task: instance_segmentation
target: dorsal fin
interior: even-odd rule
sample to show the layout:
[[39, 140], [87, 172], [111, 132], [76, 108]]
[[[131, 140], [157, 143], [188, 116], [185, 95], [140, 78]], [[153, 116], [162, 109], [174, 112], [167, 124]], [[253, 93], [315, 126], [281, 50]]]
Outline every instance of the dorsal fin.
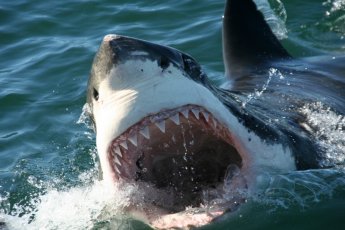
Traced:
[[263, 68], [266, 64], [276, 60], [289, 59], [291, 57], [278, 40], [266, 22], [262, 13], [257, 8], [255, 4], [252, 0], [227, 0], [223, 21], [223, 55], [226, 74], [230, 78], [235, 79], [248, 73]]

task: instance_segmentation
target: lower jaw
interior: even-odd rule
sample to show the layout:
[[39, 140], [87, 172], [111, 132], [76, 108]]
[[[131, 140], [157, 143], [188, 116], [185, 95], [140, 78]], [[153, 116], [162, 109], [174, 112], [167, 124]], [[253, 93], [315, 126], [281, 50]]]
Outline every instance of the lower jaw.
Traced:
[[187, 211], [176, 213], [171, 214], [167, 214], [162, 210], [158, 209], [154, 209], [154, 212], [152, 208], [150, 212], [143, 211], [139, 211], [135, 209], [133, 210], [127, 210], [134, 219], [140, 220], [149, 225], [155, 229], [189, 229], [195, 227], [199, 227], [204, 226], [213, 222], [218, 218], [222, 216], [226, 212], [222, 210], [204, 211]]
[[158, 229], [165, 229], [182, 228], [182, 229], [194, 227], [200, 227], [209, 224], [219, 217], [224, 214], [224, 210], [214, 210], [212, 211], [197, 211], [199, 212], [187, 211], [173, 214], [163, 215], [149, 220], [149, 224], [155, 228]]
[[200, 227], [211, 223], [217, 221], [220, 217], [226, 213], [234, 212], [241, 204], [245, 202], [245, 198], [242, 196], [235, 196], [226, 202], [216, 202], [208, 204], [202, 204], [197, 207], [186, 207], [183, 211], [177, 212], [172, 213], [171, 210], [167, 210], [151, 203], [147, 204], [142, 204], [139, 209], [135, 206], [127, 210], [134, 218], [141, 220], [147, 223], [156, 229], [172, 229], [176, 228], [180, 229], [189, 229], [195, 227]]
[[[168, 229], [177, 228], [188, 229], [191, 227], [198, 227], [206, 225], [219, 219], [223, 214], [235, 211], [241, 204], [245, 202], [246, 195], [245, 191], [247, 187], [244, 177], [239, 170], [239, 168], [233, 165], [228, 173], [227, 178], [224, 179], [224, 183], [219, 183], [216, 188], [205, 188], [195, 197], [193, 202], [188, 203], [188, 199], [176, 200], [177, 194], [172, 194], [168, 188], [159, 189], [154, 185], [150, 183], [141, 181], [135, 182], [140, 188], [140, 194], [145, 197], [141, 204], [136, 203], [127, 210], [134, 218], [142, 220], [157, 229]], [[191, 194], [185, 194], [181, 193], [181, 195], [191, 196]], [[199, 203], [195, 201], [196, 200], [200, 201]]]

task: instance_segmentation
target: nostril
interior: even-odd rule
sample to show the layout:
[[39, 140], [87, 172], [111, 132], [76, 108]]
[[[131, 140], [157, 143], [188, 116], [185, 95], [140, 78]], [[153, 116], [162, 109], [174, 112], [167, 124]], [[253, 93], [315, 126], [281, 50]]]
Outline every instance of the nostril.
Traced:
[[167, 58], [163, 56], [158, 60], [158, 64], [163, 70], [165, 69], [169, 66], [169, 62], [168, 58]]
[[98, 101], [99, 97], [99, 93], [98, 92], [94, 87], [93, 92], [93, 96], [96, 101]]

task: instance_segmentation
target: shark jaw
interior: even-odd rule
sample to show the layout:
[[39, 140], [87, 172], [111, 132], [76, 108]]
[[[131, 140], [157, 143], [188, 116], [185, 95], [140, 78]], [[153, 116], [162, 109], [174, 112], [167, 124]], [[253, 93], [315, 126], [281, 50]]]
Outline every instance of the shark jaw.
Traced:
[[196, 207], [203, 202], [201, 193], [210, 188], [215, 188], [222, 184], [229, 166], [235, 166], [239, 169], [242, 165], [242, 159], [234, 147], [230, 132], [210, 113], [201, 107], [193, 105], [187, 105], [176, 109], [168, 110], [146, 117], [131, 127], [121, 135], [113, 140], [108, 150], [108, 159], [115, 176], [115, 180], [138, 181], [144, 181], [152, 184], [159, 189], [170, 190], [174, 195], [174, 205], [167, 207], [162, 203], [161, 206], [173, 212], [182, 211], [188, 206]]

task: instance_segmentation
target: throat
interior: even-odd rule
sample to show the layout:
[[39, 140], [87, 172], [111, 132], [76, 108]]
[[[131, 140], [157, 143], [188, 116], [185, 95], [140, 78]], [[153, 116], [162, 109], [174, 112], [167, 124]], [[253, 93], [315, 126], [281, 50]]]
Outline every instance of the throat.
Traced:
[[236, 165], [240, 166], [241, 161], [231, 154], [231, 148], [225, 143], [212, 141], [208, 142], [209, 146], [203, 146], [191, 152], [187, 152], [180, 154], [173, 154], [163, 157], [156, 157], [152, 166], [151, 175], [146, 174], [142, 174], [141, 180], [153, 183], [157, 188], [171, 191], [174, 196], [174, 203], [173, 207], [169, 207], [173, 212], [182, 211], [187, 207], [199, 207], [205, 200], [204, 193], [209, 190], [215, 190], [223, 185], [227, 170], [230, 165]]

